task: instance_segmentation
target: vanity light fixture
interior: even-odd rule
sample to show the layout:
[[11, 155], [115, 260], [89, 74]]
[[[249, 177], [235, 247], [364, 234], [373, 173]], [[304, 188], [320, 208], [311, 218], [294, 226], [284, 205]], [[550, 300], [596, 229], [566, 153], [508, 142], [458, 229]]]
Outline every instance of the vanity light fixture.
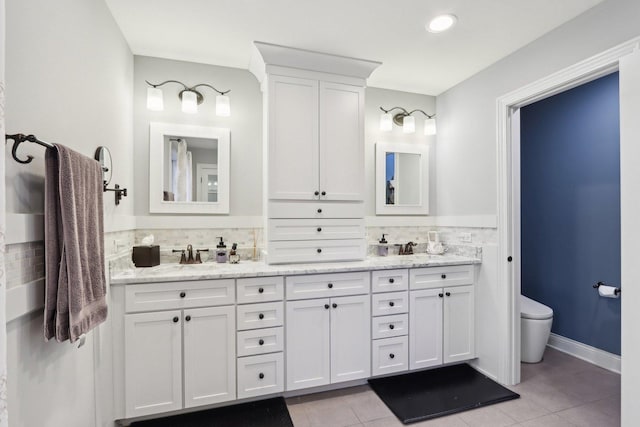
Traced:
[[217, 92], [216, 101], [216, 115], [223, 117], [230, 117], [230, 103], [229, 98], [226, 94], [231, 90], [221, 91], [210, 85], [205, 83], [201, 83], [190, 87], [179, 81], [175, 80], [168, 80], [158, 84], [154, 84], [145, 80], [150, 87], [147, 90], [147, 109], [154, 111], [163, 111], [163, 93], [160, 87], [168, 83], [176, 83], [183, 86], [183, 88], [178, 95], [182, 103], [182, 110], [184, 113], [195, 114], [198, 110], [198, 105], [204, 101], [204, 96], [196, 89], [202, 86], [207, 87]]
[[[426, 116], [427, 118], [424, 125], [424, 135], [430, 136], [436, 134], [435, 114], [429, 115], [420, 109], [416, 109], [409, 111], [401, 107], [394, 107], [390, 109], [380, 108], [383, 112], [380, 119], [380, 131], [392, 131], [392, 123], [403, 127], [403, 132], [409, 134], [415, 132], [415, 119], [412, 113], [419, 112]], [[402, 110], [394, 115], [390, 112], [394, 110]]]

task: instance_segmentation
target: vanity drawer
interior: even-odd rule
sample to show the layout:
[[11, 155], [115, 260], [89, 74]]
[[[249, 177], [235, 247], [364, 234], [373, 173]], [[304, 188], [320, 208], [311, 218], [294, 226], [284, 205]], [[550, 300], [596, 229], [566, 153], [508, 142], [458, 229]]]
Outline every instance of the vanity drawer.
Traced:
[[316, 201], [282, 202], [275, 202], [273, 201], [268, 203], [268, 218], [312, 218], [316, 219], [329, 218], [364, 218], [364, 204], [361, 202], [338, 202]]
[[473, 265], [456, 266], [434, 267], [410, 269], [410, 290], [438, 288], [449, 286], [469, 285], [474, 283], [474, 269]]
[[281, 326], [283, 325], [283, 302], [275, 302], [273, 303], [268, 303], [241, 305], [237, 306], [237, 327], [238, 331], [245, 330]]
[[286, 296], [287, 300], [291, 300], [317, 298], [352, 295], [367, 294], [370, 289], [370, 278], [368, 272], [351, 272], [347, 273], [338, 273], [311, 275], [293, 276], [286, 277]]
[[274, 328], [269, 328], [237, 332], [237, 353], [238, 357], [245, 356], [249, 356], [267, 353], [279, 352], [283, 351], [283, 327], [278, 327]]
[[372, 343], [372, 354], [373, 358], [372, 365], [372, 374], [373, 376], [386, 374], [396, 372], [404, 371], [408, 369], [408, 336], [397, 337], [375, 340]]
[[408, 313], [395, 315], [373, 317], [372, 322], [372, 339], [377, 339], [408, 335]]
[[394, 314], [407, 313], [408, 311], [408, 291], [401, 291], [403, 292], [384, 293], [372, 295], [372, 315], [377, 316]]
[[239, 304], [250, 303], [274, 301], [282, 300], [284, 295], [284, 279], [281, 275], [274, 277], [262, 277], [241, 279], [237, 279], [237, 301]]
[[283, 353], [278, 353], [255, 356], [243, 357], [237, 359], [237, 382], [238, 388], [237, 393], [238, 399], [270, 394], [284, 391], [284, 372]]
[[408, 289], [409, 277], [409, 273], [407, 269], [400, 269], [398, 270], [380, 270], [372, 272], [372, 292], [376, 293], [381, 292], [400, 291]]
[[233, 279], [223, 279], [221, 280], [209, 280], [145, 284], [134, 284], [125, 286], [125, 310], [129, 313], [134, 312], [163, 310], [234, 304], [235, 300], [235, 288]]
[[342, 240], [317, 240], [295, 241], [269, 241], [268, 248], [267, 260], [269, 264], [286, 263], [331, 262], [332, 261], [348, 261], [361, 260], [365, 258], [366, 250], [366, 243], [365, 239], [346, 239]]
[[269, 240], [274, 241], [303, 240], [356, 239], [360, 239], [365, 236], [364, 219], [274, 219], [269, 221]]

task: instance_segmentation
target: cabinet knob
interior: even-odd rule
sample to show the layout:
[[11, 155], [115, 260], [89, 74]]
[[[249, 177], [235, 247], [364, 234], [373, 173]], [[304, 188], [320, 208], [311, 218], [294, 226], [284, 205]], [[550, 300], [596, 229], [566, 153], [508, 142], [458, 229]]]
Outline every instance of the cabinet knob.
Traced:
[[392, 301], [390, 301], [389, 304], [390, 307], [394, 307], [395, 303]]
[[329, 289], [333, 288], [333, 284], [331, 283], [330, 283], [327, 285]]
[[264, 374], [263, 373], [259, 373], [259, 379], [263, 379], [264, 378]]
[[260, 313], [258, 317], [259, 317], [260, 320], [264, 319], [264, 314], [262, 313]]
[[185, 319], [187, 322], [191, 320], [191, 316], [189, 315], [188, 314], [185, 318]]
[[337, 308], [338, 305], [335, 303], [333, 303], [332, 306], [334, 309]]
[[442, 274], [441, 277], [442, 279], [446, 279], [447, 275], [446, 277], [446, 274]]
[[321, 253], [322, 251], [321, 247], [320, 249], [319, 247], [317, 250], [317, 253]]
[[316, 196], [318, 196], [320, 194], [319, 191], [315, 191], [314, 194]]
[[389, 357], [392, 359], [396, 356], [392, 353], [388, 355], [390, 356]]
[[258, 290], [258, 291], [260, 294], [264, 293], [264, 288], [260, 287]]
[[317, 213], [322, 213], [322, 209], [320, 208], [318, 208], [317, 211]]
[[324, 307], [325, 309], [329, 309], [330, 308], [329, 304], [325, 304]]
[[390, 278], [389, 281], [389, 283], [393, 284], [395, 281], [393, 278]]
[[186, 292], [182, 292], [178, 295], [182, 298], [185, 298], [186, 296]]
[[321, 194], [322, 196], [326, 196], [326, 191], [322, 191]]
[[262, 339], [260, 339], [258, 343], [259, 343], [260, 346], [264, 345], [264, 340]]
[[445, 294], [447, 297], [451, 296], [451, 293], [450, 292], [446, 292]]
[[438, 295], [441, 299], [443, 297], [443, 293], [439, 293]]
[[390, 324], [389, 327], [389, 329], [393, 330], [394, 329], [394, 325], [392, 324]]
[[174, 318], [172, 319], [174, 323], [177, 323], [179, 321], [179, 317], [178, 316], [174, 316], [176, 317], [172, 317]]

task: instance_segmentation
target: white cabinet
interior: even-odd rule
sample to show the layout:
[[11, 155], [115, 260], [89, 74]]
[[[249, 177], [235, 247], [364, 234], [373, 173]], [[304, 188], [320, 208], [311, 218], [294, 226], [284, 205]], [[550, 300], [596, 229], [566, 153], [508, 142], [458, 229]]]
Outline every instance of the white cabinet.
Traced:
[[472, 285], [452, 287], [410, 291], [409, 364], [411, 369], [416, 369], [475, 358], [474, 290]]
[[235, 306], [222, 306], [157, 312], [126, 314], [124, 323], [125, 411], [127, 418], [227, 401], [236, 399], [235, 352]]
[[287, 302], [286, 313], [287, 318], [286, 337], [287, 360], [286, 364], [287, 390], [293, 390], [364, 378], [370, 375], [371, 356], [369, 344], [370, 340], [370, 303], [368, 295], [360, 295]]

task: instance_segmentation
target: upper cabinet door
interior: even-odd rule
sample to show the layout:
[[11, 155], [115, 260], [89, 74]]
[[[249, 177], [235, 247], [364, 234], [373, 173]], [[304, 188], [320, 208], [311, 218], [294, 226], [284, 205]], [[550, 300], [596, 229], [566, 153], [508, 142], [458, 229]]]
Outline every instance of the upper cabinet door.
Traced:
[[363, 201], [364, 195], [364, 87], [324, 82], [320, 82], [320, 200]]
[[318, 129], [318, 81], [282, 76], [270, 76], [268, 90], [269, 103], [268, 108], [268, 130], [269, 198], [283, 200], [317, 200], [319, 172]]

